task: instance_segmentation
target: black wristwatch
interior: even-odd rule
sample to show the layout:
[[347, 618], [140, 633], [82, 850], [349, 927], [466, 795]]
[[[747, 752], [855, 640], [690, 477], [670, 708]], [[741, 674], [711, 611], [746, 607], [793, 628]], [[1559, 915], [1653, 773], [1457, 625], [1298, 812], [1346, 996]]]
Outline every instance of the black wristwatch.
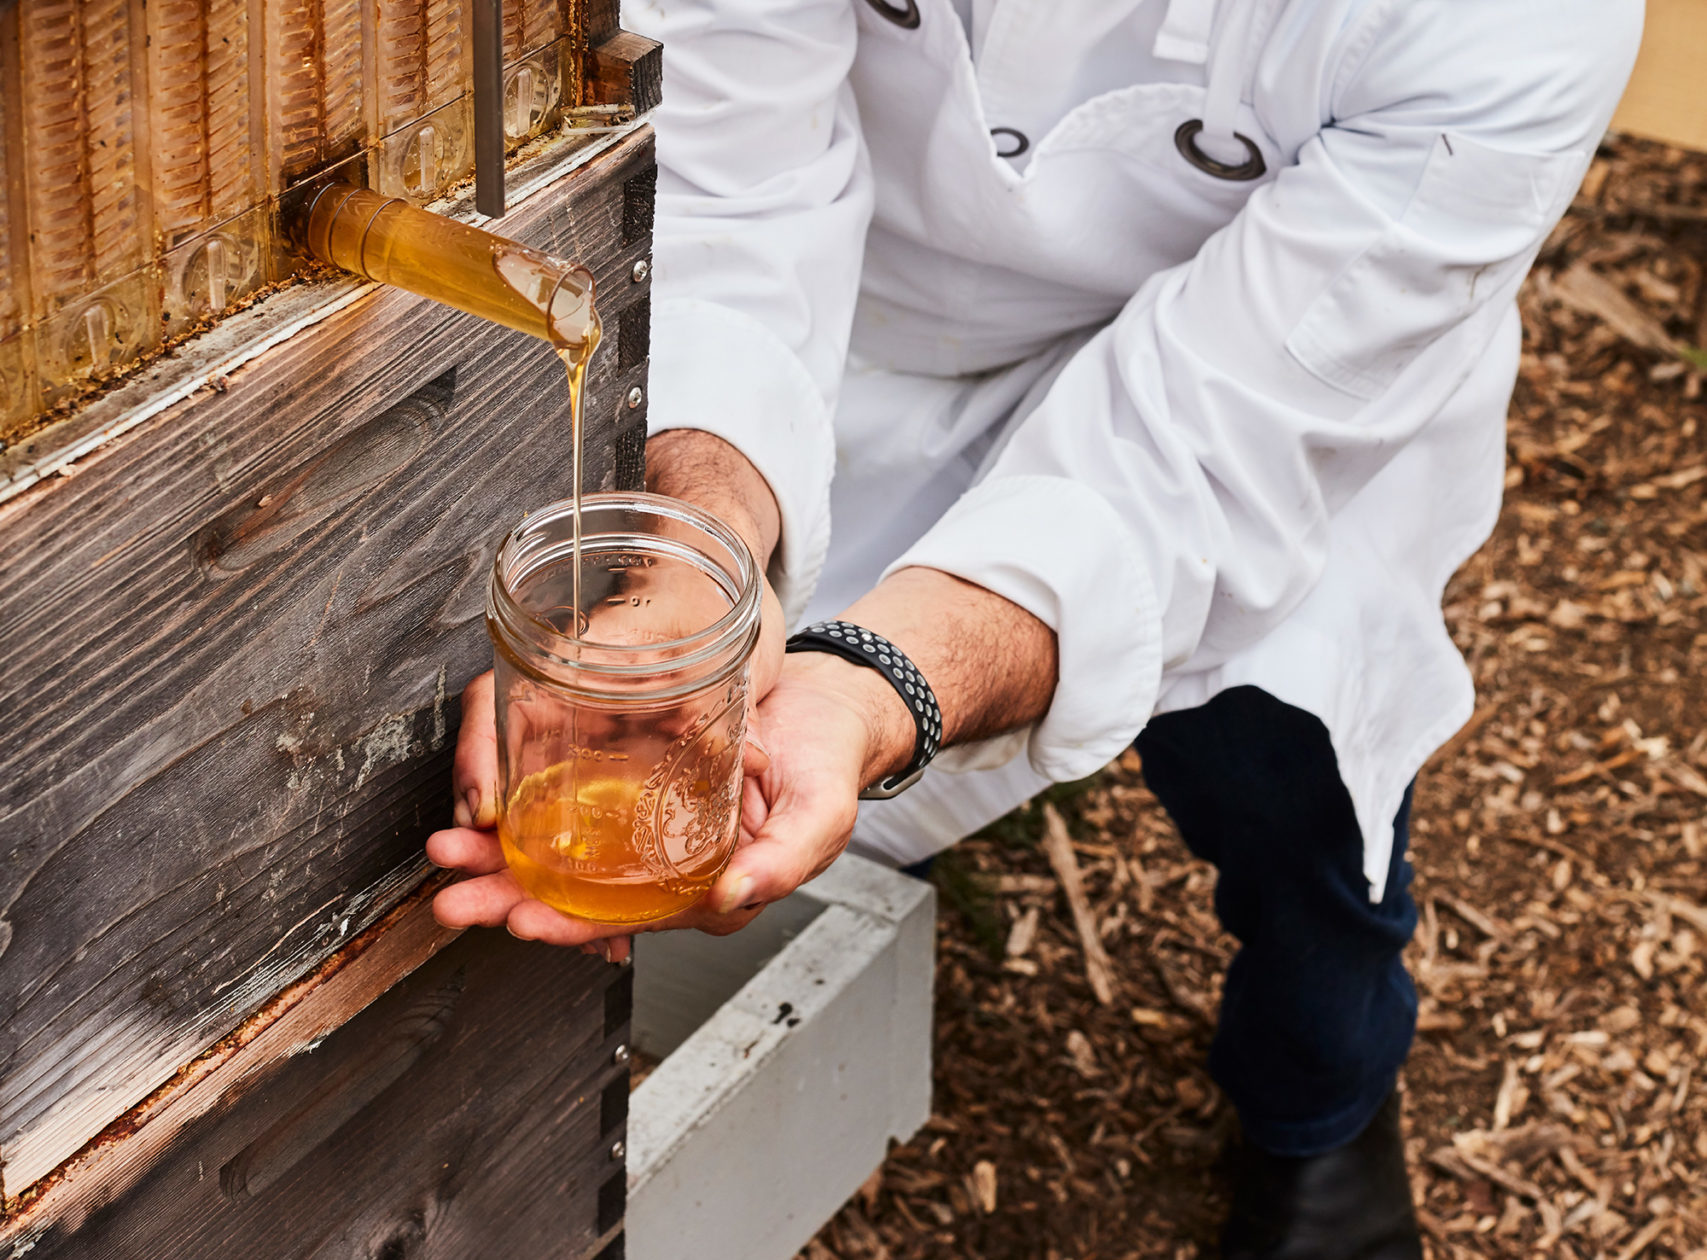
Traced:
[[916, 735], [913, 757], [904, 769], [861, 791], [861, 799], [890, 799], [918, 781], [939, 750], [942, 733], [941, 714], [935, 696], [922, 674], [906, 655], [883, 637], [847, 621], [828, 620], [812, 624], [786, 640], [786, 652], [821, 651], [878, 671], [893, 685], [914, 719]]

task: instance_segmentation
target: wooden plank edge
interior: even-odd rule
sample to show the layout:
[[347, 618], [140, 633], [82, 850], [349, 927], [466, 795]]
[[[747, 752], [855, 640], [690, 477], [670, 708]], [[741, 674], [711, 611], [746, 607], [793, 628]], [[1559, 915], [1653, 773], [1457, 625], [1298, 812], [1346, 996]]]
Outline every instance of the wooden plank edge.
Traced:
[[[48, 1176], [130, 1108], [140, 1104], [177, 1076], [175, 1062], [160, 1060], [140, 1076], [85, 1097], [78, 1104], [65, 1097], [36, 1124], [20, 1131], [0, 1150], [0, 1161], [13, 1197]], [[224, 1020], [236, 1017], [236, 1012], [256, 1010], [315, 970], [343, 947], [315, 939], [277, 958], [265, 959], [230, 982], [240, 986], [229, 1008], [207, 1011], [197, 1024], [188, 1028], [171, 1054], [181, 1054], [228, 1035]], [[357, 938], [390, 913], [420, 883], [426, 866], [424, 856], [398, 867], [355, 895], [345, 907], [337, 940], [345, 939], [350, 922]]]
[[587, 58], [586, 90], [591, 104], [628, 106], [638, 114], [648, 113], [660, 103], [662, 95], [662, 44], [624, 30], [590, 49]]
[[[644, 1081], [632, 1097], [629, 1118], [629, 1246], [634, 1260], [668, 1260], [678, 1254], [680, 1237], [700, 1237], [707, 1260], [777, 1260], [791, 1255], [880, 1162], [890, 1140], [908, 1139], [929, 1116], [933, 897], [901, 898], [912, 909], [897, 920], [834, 902]], [[758, 1134], [758, 1151], [745, 1177], [727, 1178], [728, 1142]], [[779, 1131], [774, 1125], [779, 1106], [800, 1113]]]
[[220, 1041], [177, 1070], [172, 1077], [52, 1171], [29, 1185], [8, 1192], [0, 1240], [20, 1256], [52, 1224], [68, 1221], [73, 1229], [85, 1216], [132, 1185], [179, 1132], [218, 1103], [232, 1089], [279, 1060], [307, 1050], [461, 935], [436, 923], [431, 914], [431, 898], [454, 877], [442, 871], [429, 876], [378, 921], [284, 990]]
[[[930, 950], [934, 940], [935, 890], [931, 885], [849, 854], [794, 895], [821, 902], [826, 909], [661, 1064], [634, 1093], [629, 1122], [629, 1182], [631, 1196], [703, 1124], [733, 1097], [740, 1073], [726, 1070], [736, 1064], [753, 1071], [788, 1040], [792, 1028], [821, 1012], [903, 933], [917, 950], [917, 925], [925, 924], [923, 949]], [[800, 986], [801, 997], [789, 1014], [798, 1021], [777, 1020], [769, 996], [783, 976], [799, 974], [824, 982]], [[925, 1003], [927, 1026], [931, 983], [906, 985], [908, 996]]]

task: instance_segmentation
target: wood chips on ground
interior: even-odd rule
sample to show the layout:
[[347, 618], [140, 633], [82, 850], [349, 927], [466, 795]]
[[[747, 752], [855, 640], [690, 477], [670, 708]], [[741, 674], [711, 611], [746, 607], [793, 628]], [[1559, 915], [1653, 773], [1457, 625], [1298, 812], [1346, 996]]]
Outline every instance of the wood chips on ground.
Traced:
[[[1617, 139], [1603, 149], [1570, 216], [1553, 235], [1522, 298], [1527, 335], [1510, 429], [1506, 504], [1494, 537], [1458, 574], [1447, 591], [1447, 623], [1475, 673], [1480, 705], [1469, 726], [1431, 762], [1418, 784], [1412, 841], [1422, 922], [1409, 958], [1422, 998], [1421, 1030], [1404, 1078], [1412, 1176], [1432, 1257], [1707, 1258], [1707, 722], [1707, 406], [1701, 398], [1707, 341], [1707, 156]], [[1106, 1006], [1092, 993], [1081, 933], [1043, 844], [1042, 807], [1035, 803], [947, 855], [933, 875], [941, 892], [934, 1114], [802, 1253], [803, 1260], [948, 1257], [1071, 1260], [1210, 1256], [1226, 1193], [1217, 1162], [1232, 1119], [1203, 1065], [1229, 944], [1209, 910], [1214, 872], [1189, 858], [1129, 756], [1087, 785], [1054, 790], [1113, 989]]]

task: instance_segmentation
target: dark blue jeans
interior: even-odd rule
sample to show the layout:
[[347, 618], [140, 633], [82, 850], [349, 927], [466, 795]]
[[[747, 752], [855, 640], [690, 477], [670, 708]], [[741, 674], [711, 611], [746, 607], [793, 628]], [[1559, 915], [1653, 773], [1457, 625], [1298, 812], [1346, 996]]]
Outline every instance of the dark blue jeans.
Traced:
[[1414, 1035], [1416, 992], [1400, 956], [1417, 923], [1405, 850], [1411, 794], [1408, 790], [1395, 823], [1395, 852], [1382, 899], [1372, 903], [1363, 870], [1361, 833], [1322, 721], [1251, 686], [1222, 692], [1202, 707], [1155, 717], [1136, 742], [1147, 783], [1170, 813], [1190, 850], [1217, 867], [1216, 914], [1240, 945], [1227, 974], [1219, 1022], [1210, 1053], [1210, 1071], [1235, 1106], [1248, 1141], [1279, 1155], [1311, 1155], [1343, 1145], [1362, 1131], [1391, 1090]]

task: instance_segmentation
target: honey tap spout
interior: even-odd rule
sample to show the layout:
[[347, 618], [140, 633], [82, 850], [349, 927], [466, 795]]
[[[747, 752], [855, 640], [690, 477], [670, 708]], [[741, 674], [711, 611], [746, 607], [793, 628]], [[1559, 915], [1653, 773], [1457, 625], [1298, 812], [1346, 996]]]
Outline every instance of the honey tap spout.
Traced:
[[378, 282], [394, 286], [545, 340], [560, 352], [596, 345], [599, 327], [594, 305], [594, 279], [585, 267], [369, 190], [345, 183], [331, 183], [310, 197], [299, 213], [294, 233], [313, 257]]

